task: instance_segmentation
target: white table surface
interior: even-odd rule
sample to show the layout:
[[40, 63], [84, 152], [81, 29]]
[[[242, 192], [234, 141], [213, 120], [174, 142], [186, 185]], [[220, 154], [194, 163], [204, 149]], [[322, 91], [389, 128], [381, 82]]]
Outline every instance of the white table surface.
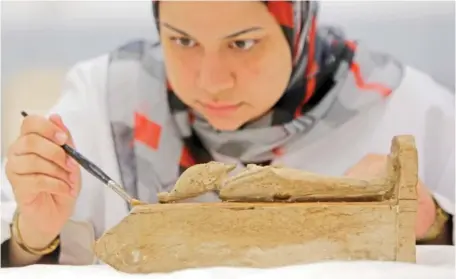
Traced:
[[134, 275], [121, 273], [105, 265], [79, 266], [62, 266], [36, 265], [20, 268], [10, 268], [0, 269], [0, 279], [37, 279], [41, 278], [78, 279], [96, 278], [123, 279], [145, 278], [152, 279], [167, 279], [194, 278], [203, 279], [207, 278], [228, 279], [256, 279], [275, 278], [324, 279], [328, 278], [347, 279], [367, 279], [455, 279], [455, 246], [417, 246], [417, 264], [390, 262], [326, 262], [280, 268], [268, 269], [222, 268], [191, 269], [165, 274]]

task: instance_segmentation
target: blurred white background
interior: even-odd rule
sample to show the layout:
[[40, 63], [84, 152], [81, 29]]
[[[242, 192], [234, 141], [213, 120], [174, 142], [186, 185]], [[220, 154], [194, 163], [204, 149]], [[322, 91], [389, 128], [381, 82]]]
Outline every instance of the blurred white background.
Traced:
[[[113, 49], [131, 39], [142, 38], [155, 39], [156, 35], [151, 16], [151, 7], [150, 0], [142, 1], [2, 1], [2, 110], [2, 147], [7, 146], [16, 135], [20, 117], [18, 112], [22, 109], [42, 113], [54, 102], [59, 90], [60, 81], [68, 67], [80, 60], [90, 58]], [[453, 1], [405, 2], [396, 1], [386, 2], [326, 2], [322, 3], [320, 19], [322, 22], [340, 25], [352, 39], [358, 39], [367, 42], [371, 47], [394, 54], [402, 61], [428, 73], [440, 82], [454, 91], [455, 43], [455, 5]]]

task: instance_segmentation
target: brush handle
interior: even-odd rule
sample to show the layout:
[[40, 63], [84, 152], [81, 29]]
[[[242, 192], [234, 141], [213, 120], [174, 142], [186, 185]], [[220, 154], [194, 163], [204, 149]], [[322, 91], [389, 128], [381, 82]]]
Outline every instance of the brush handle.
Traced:
[[69, 146], [65, 144], [61, 146], [65, 151], [65, 152], [82, 166], [87, 171], [96, 177], [103, 182], [103, 183], [108, 184], [112, 179], [106, 174], [98, 167], [81, 154]]
[[[97, 166], [84, 156], [71, 147], [66, 144], [62, 145], [61, 146], [68, 155], [80, 164], [83, 168], [105, 184], [107, 186], [116, 192], [120, 196], [125, 200], [130, 203], [132, 199], [124, 190], [121, 185], [117, 183], [112, 179], [104, 172]], [[21, 114], [24, 117], [28, 116], [27, 112], [22, 111]]]
[[120, 196], [127, 202], [131, 203], [132, 197], [128, 195], [122, 187], [122, 186], [117, 183], [112, 179], [97, 166], [86, 158], [81, 154], [72, 148], [67, 145], [63, 145], [62, 147], [68, 155], [77, 161], [84, 169], [103, 182], [107, 186], [110, 188]]

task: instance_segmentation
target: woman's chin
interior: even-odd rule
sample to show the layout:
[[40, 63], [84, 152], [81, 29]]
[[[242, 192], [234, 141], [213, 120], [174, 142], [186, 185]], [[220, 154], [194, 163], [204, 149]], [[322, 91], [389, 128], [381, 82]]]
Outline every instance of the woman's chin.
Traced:
[[207, 120], [212, 127], [217, 130], [224, 131], [234, 131], [239, 129], [245, 122], [243, 121], [236, 120], [224, 118], [207, 118]]

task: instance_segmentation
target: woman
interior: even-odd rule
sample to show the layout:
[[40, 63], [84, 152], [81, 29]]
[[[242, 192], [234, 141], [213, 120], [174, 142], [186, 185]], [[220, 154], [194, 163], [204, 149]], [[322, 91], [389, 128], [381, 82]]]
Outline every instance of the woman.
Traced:
[[[5, 266], [29, 265], [40, 261], [57, 261], [63, 264], [90, 264], [95, 261], [91, 251], [92, 241], [126, 216], [129, 208], [119, 197], [86, 172], [81, 172], [77, 164], [64, 154], [59, 145], [65, 143], [75, 147], [90, 158], [116, 180], [121, 181], [131, 195], [152, 203], [157, 201], [156, 192], [169, 190], [178, 177], [188, 166], [213, 160], [236, 163], [240, 169], [249, 163], [276, 164], [332, 175], [368, 176], [381, 173], [392, 137], [401, 134], [411, 134], [415, 136], [420, 158], [419, 205], [416, 232], [418, 240], [434, 239], [445, 233], [454, 210], [454, 117], [453, 96], [427, 76], [398, 62], [388, 55], [370, 52], [362, 45], [347, 40], [342, 34], [331, 28], [318, 28], [316, 2], [274, 2], [253, 1], [245, 2], [171, 2], [154, 2], [154, 14], [160, 37], [160, 45], [151, 45], [145, 42], [134, 42], [106, 55], [79, 64], [70, 71], [62, 97], [52, 110], [49, 118], [30, 116], [23, 121], [20, 136], [10, 149], [5, 170], [9, 183], [4, 189], [5, 198], [17, 208], [16, 214], [2, 217], [13, 226], [12, 233], [2, 238]], [[206, 195], [201, 201], [214, 201], [214, 196]]]

